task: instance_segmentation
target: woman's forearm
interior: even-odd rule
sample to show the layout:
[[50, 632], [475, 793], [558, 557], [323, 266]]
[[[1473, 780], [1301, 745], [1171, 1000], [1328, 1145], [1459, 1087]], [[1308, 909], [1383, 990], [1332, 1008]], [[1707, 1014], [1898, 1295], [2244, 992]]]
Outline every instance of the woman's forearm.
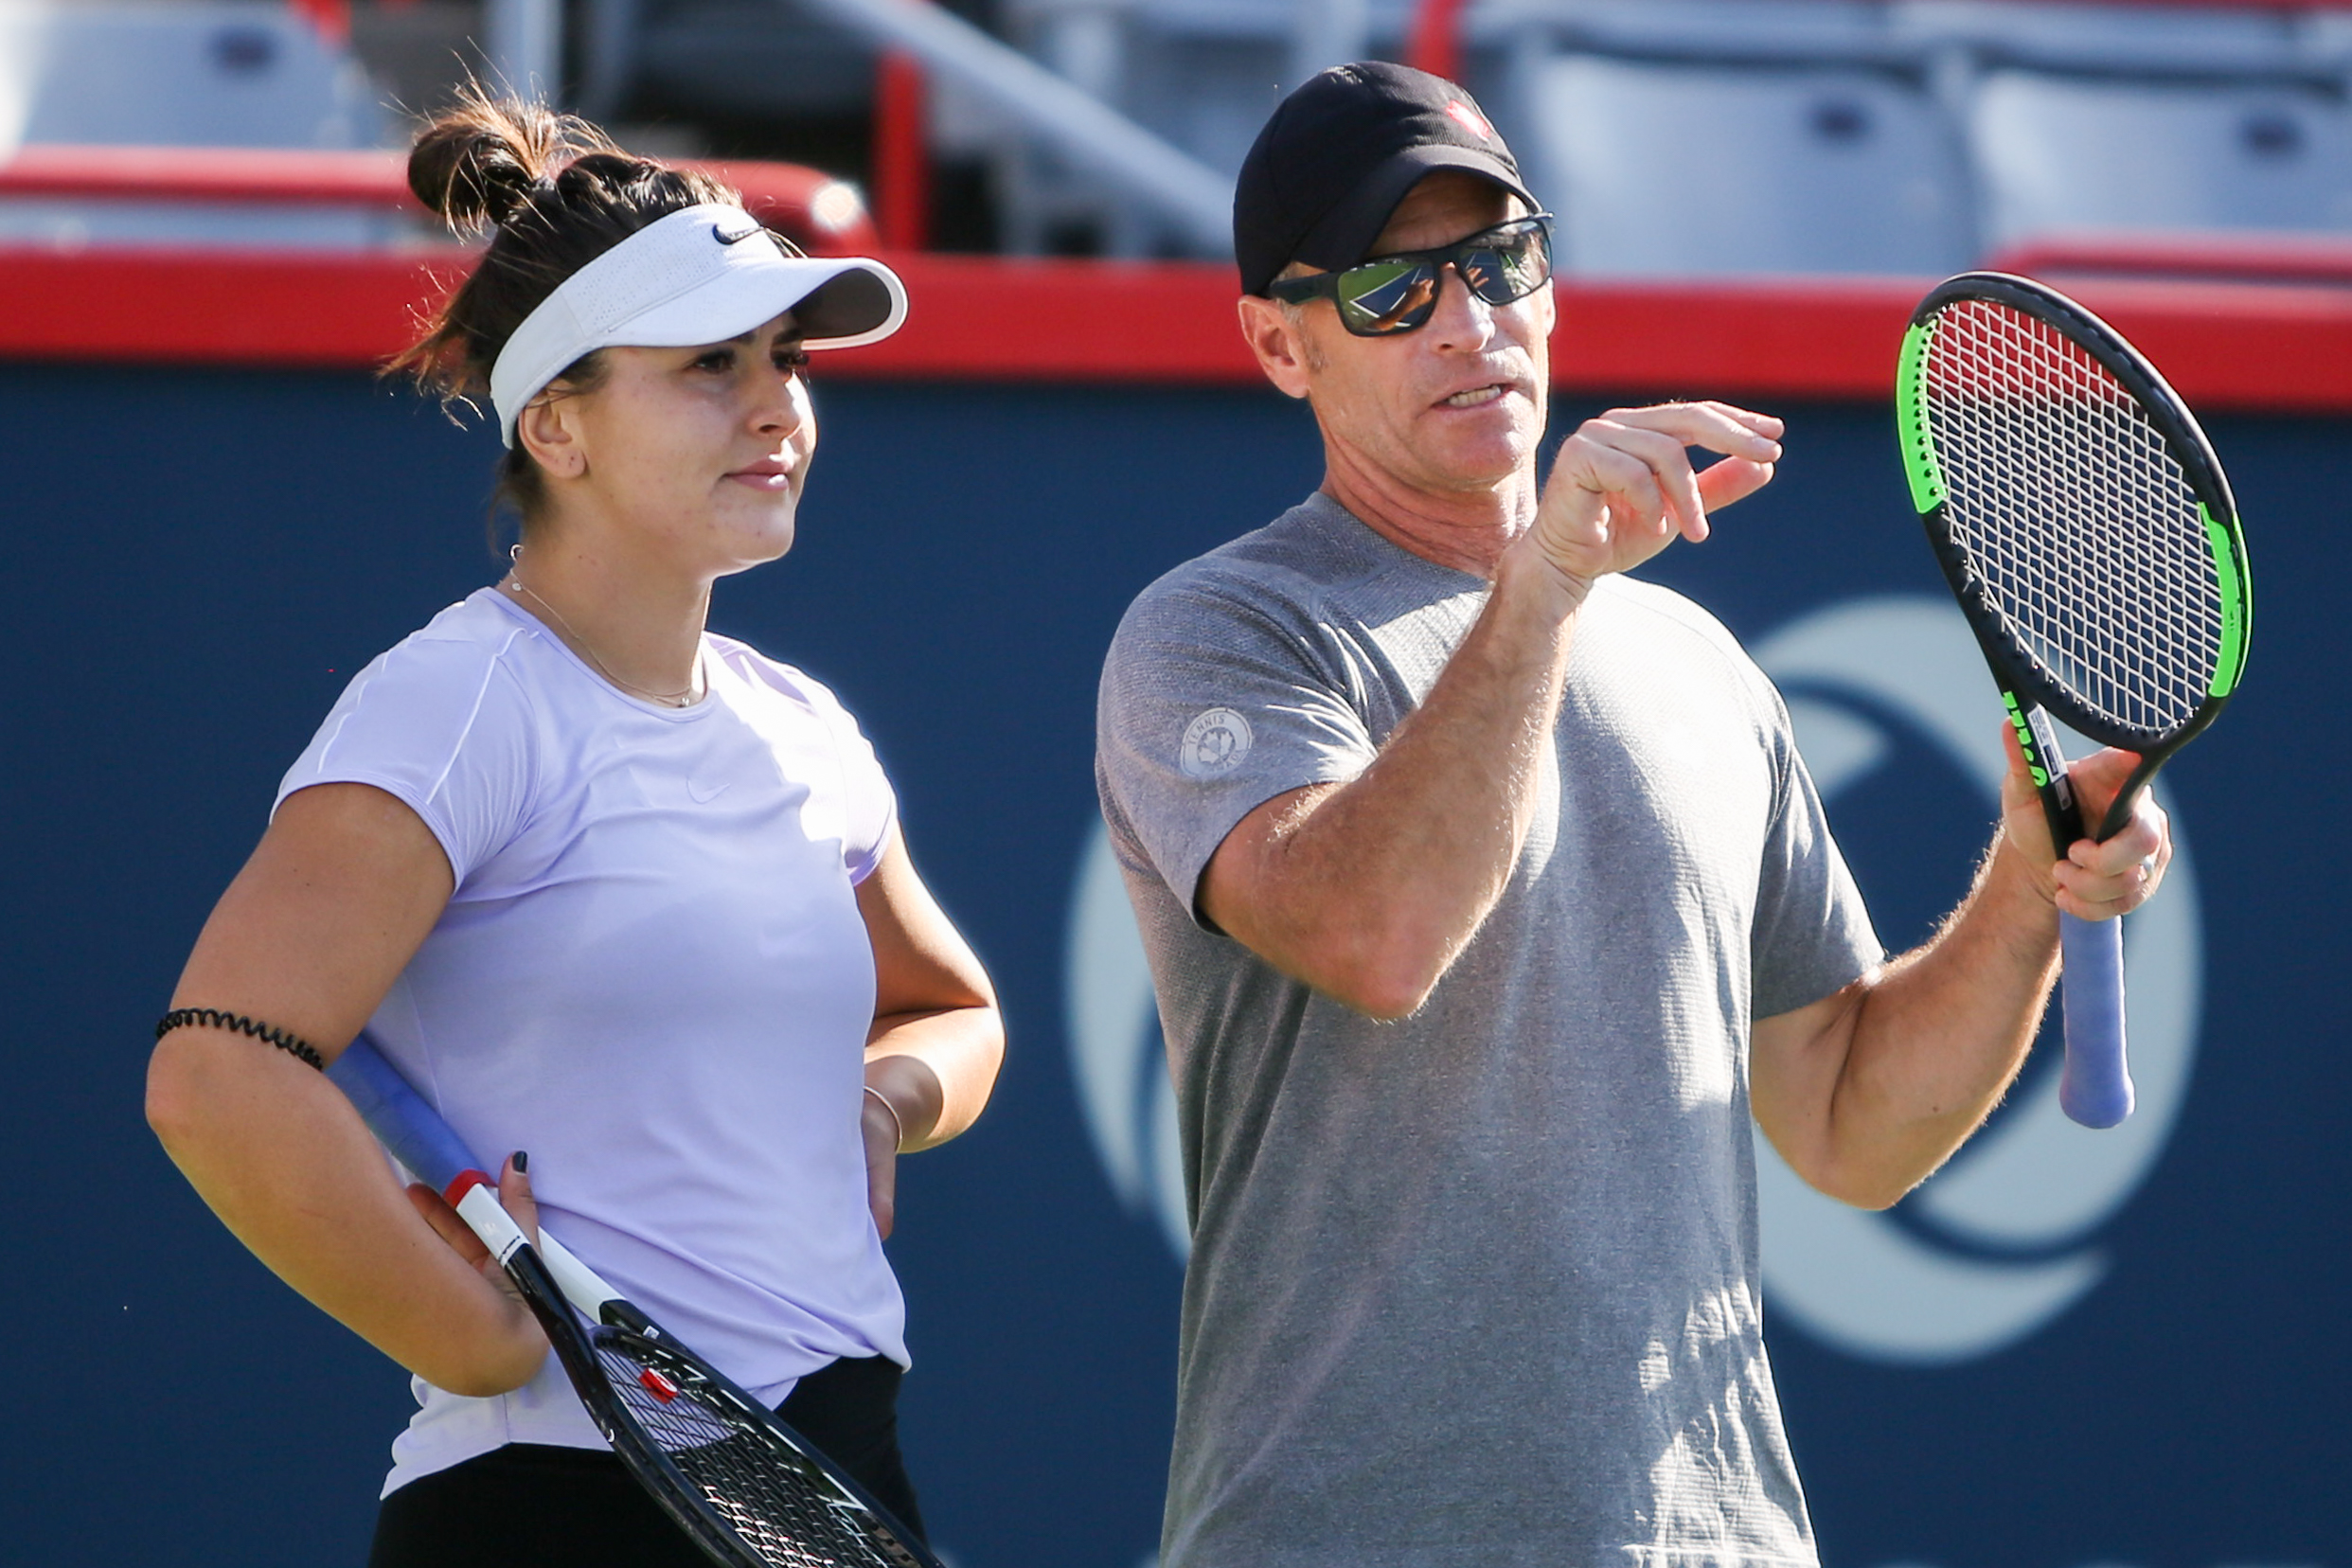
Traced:
[[1001, 1018], [993, 1002], [878, 1018], [865, 1051], [865, 1082], [887, 1101], [899, 1123], [902, 1153], [936, 1146], [963, 1132], [975, 1121], [989, 1099], [1002, 1058], [1004, 1034]]
[[282, 1280], [407, 1369], [454, 1394], [488, 1395], [521, 1386], [541, 1365], [545, 1345], [528, 1312], [452, 1250], [419, 1215], [351, 1105], [330, 1080], [294, 1058], [242, 1035], [201, 1025], [177, 1028], [158, 1042], [148, 1074], [147, 1116], [176, 1165], [228, 1228]]

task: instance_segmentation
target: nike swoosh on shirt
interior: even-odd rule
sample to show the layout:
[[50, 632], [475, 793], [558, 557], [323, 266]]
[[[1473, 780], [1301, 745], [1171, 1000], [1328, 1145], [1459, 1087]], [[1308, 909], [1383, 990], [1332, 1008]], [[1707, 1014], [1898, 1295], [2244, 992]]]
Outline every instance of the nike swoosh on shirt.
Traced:
[[689, 779], [687, 783], [688, 793], [698, 803], [707, 803], [726, 792], [731, 786], [731, 781], [723, 781], [712, 787], [706, 787], [698, 781]]

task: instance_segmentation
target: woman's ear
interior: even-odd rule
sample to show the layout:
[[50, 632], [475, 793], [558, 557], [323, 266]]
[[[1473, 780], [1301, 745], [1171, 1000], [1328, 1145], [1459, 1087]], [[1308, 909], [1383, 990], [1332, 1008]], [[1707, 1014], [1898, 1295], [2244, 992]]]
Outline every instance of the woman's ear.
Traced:
[[517, 419], [516, 441], [551, 479], [576, 479], [587, 471], [587, 455], [575, 413], [573, 398], [562, 396], [548, 397], [543, 394], [526, 406]]

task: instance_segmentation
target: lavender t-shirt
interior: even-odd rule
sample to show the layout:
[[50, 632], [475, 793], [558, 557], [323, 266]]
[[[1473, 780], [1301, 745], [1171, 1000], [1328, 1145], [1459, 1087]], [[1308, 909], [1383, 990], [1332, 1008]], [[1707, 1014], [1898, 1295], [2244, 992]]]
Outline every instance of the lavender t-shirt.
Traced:
[[[876, 999], [873, 958], [853, 889], [877, 863], [894, 822], [894, 795], [855, 723], [823, 686], [727, 638], [704, 639], [705, 700], [683, 709], [639, 702], [612, 687], [519, 607], [487, 588], [443, 613], [356, 676], [281, 786], [279, 797], [326, 782], [381, 787], [414, 809], [446, 851], [456, 885], [447, 909], [369, 1023], [372, 1037], [482, 1160], [526, 1149], [543, 1222], [592, 1267], [742, 1384], [775, 1401], [802, 1375], [839, 1356], [906, 1358], [901, 1298], [867, 1211], [861, 1120], [863, 1051]], [[464, 1399], [416, 1381], [420, 1409], [397, 1443], [386, 1490], [511, 1441], [603, 1447], [552, 1359], [530, 1385], [499, 1399]]]

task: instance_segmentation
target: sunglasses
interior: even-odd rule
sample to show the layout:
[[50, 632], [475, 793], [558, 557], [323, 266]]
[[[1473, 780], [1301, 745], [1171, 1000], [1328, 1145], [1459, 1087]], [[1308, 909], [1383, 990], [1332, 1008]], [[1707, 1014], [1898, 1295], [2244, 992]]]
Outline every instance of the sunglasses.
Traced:
[[1345, 330], [1357, 336], [1389, 335], [1416, 330], [1430, 321], [1437, 302], [1442, 270], [1451, 263], [1472, 294], [1490, 306], [1505, 306], [1532, 293], [1551, 278], [1550, 213], [1540, 213], [1487, 229], [1447, 247], [1381, 257], [1338, 271], [1274, 281], [1267, 291], [1273, 298], [1293, 304], [1319, 297], [1334, 299]]

